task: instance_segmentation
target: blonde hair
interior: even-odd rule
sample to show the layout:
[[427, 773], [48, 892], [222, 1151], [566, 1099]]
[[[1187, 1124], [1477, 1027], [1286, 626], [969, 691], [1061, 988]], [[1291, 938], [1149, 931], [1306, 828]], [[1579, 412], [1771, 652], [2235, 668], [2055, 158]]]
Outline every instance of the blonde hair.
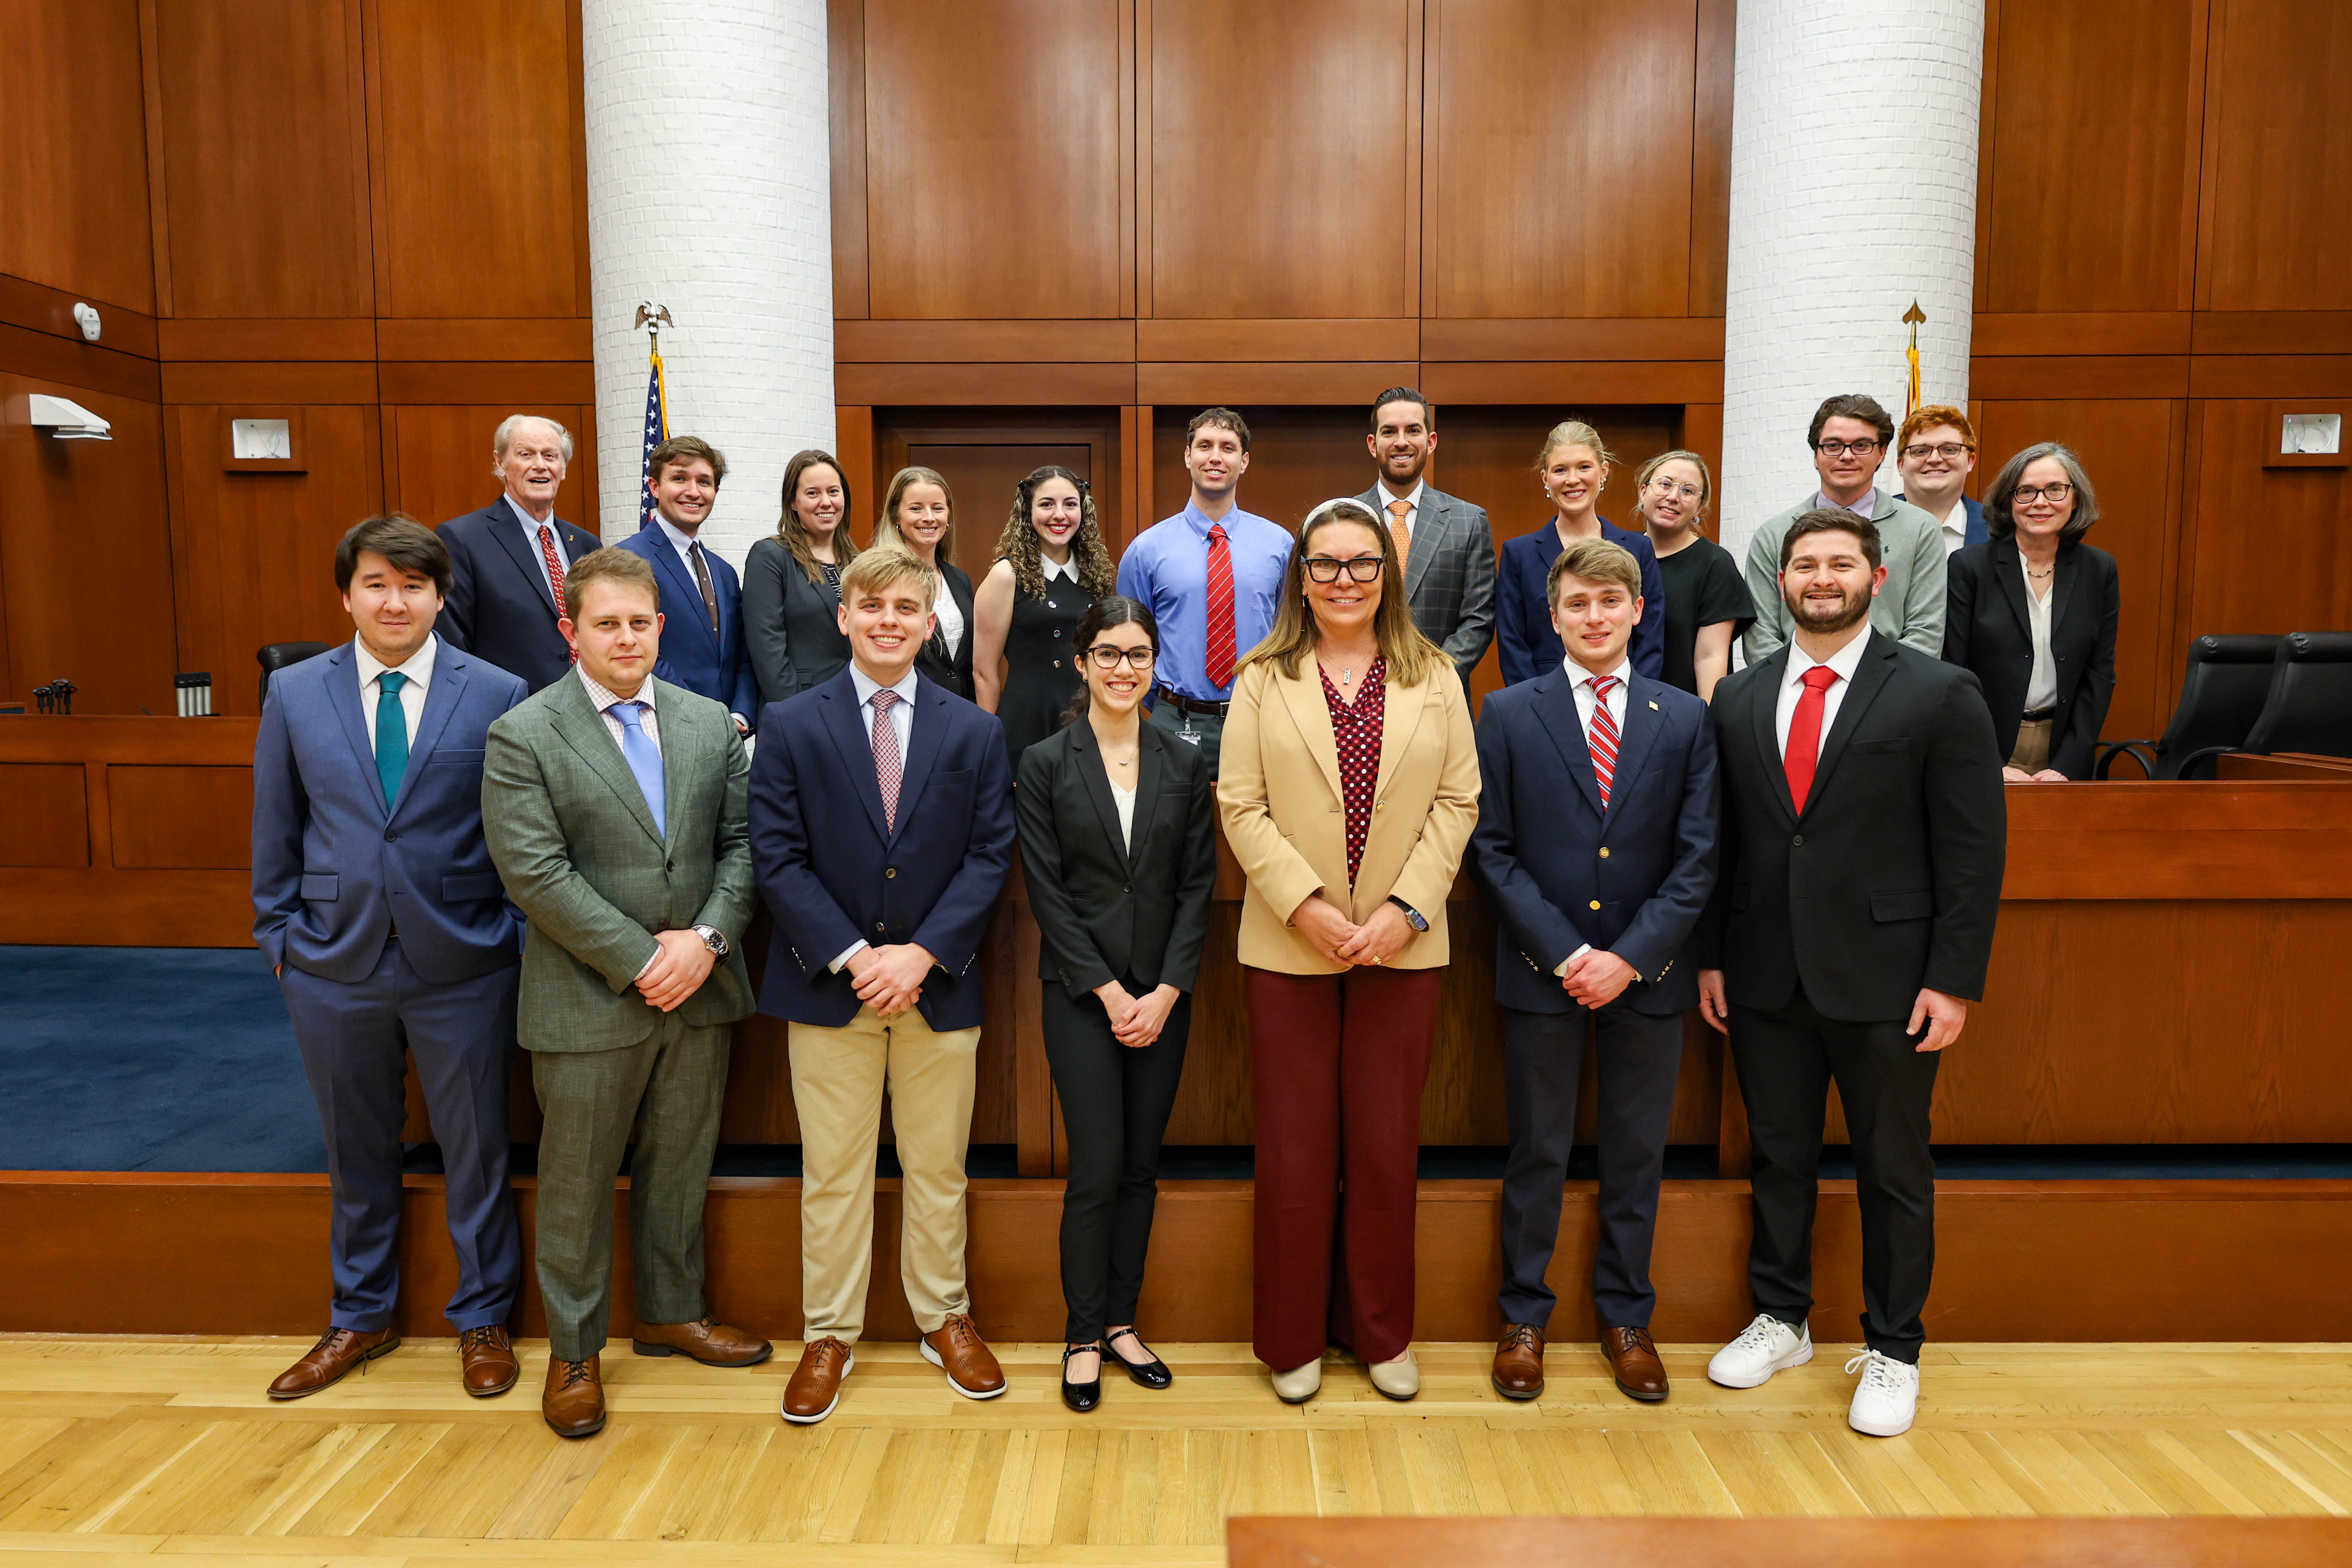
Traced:
[[941, 535], [935, 555], [941, 563], [952, 559], [954, 504], [951, 490], [943, 476], [929, 467], [910, 466], [898, 470], [889, 482], [869, 548], [880, 548], [887, 544], [907, 552], [919, 562], [919, 555], [905, 539], [897, 523], [897, 513], [907, 489], [920, 482], [938, 486], [949, 506], [950, 523]]
[[1379, 650], [1391, 681], [1403, 687], [1421, 684], [1434, 666], [1445, 662], [1442, 650], [1414, 626], [1391, 537], [1365, 504], [1351, 498], [1325, 501], [1307, 517], [1288, 559], [1274, 626], [1266, 637], [1243, 658], [1236, 673], [1261, 660], [1276, 665], [1286, 677], [1297, 678], [1302, 658], [1314, 649], [1318, 629], [1305, 597], [1305, 563], [1316, 534], [1331, 526], [1349, 523], [1365, 529], [1379, 542], [1382, 563], [1381, 601], [1374, 613], [1373, 628]]
[[1604, 538], [1580, 539], [1569, 545], [1554, 561], [1547, 576], [1546, 605], [1556, 609], [1561, 579], [1570, 576], [1581, 582], [1613, 584], [1622, 587], [1634, 602], [1642, 599], [1641, 567], [1632, 553], [1622, 546]]
[[1565, 447], [1579, 446], [1588, 447], [1603, 464], [1612, 464], [1617, 460], [1595, 428], [1584, 420], [1571, 418], [1556, 424], [1548, 433], [1535, 467], [1538, 473], [1543, 473], [1554, 453]]
[[1698, 505], [1684, 526], [1696, 530], [1710, 506], [1712, 499], [1712, 475], [1708, 465], [1699, 454], [1686, 449], [1674, 449], [1657, 455], [1645, 463], [1639, 471], [1636, 485], [1636, 510], [1647, 526], [1649, 520], [1643, 500], [1653, 478], [1665, 463], [1678, 460], [1689, 462], [1697, 468], [1701, 476], [1701, 496]]
[[659, 589], [651, 565], [643, 557], [614, 545], [594, 550], [571, 563], [564, 574], [563, 591], [565, 618], [577, 622], [586, 586], [597, 582], [613, 582], [637, 588], [651, 595], [658, 611]]
[[859, 553], [841, 574], [840, 587], [842, 603], [845, 605], [870, 593], [879, 592], [905, 578], [913, 577], [921, 584], [927, 611], [936, 603], [939, 574], [899, 543], [874, 544]]

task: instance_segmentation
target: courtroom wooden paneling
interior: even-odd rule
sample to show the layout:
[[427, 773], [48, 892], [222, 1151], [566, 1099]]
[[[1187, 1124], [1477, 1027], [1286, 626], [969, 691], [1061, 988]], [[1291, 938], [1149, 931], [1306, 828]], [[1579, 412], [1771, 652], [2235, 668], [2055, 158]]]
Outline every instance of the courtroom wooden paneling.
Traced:
[[9, 803], [10, 826], [0, 837], [0, 865], [14, 868], [49, 867], [72, 869], [89, 867], [89, 852], [85, 767], [75, 763], [0, 763], [0, 796]]
[[118, 763], [106, 767], [113, 867], [122, 870], [193, 869], [247, 870], [251, 864], [253, 770], [249, 763], [205, 765]]
[[205, 0], [150, 0], [154, 7], [162, 112], [163, 175], [173, 315], [192, 318], [353, 317], [373, 315], [375, 306], [359, 0], [246, 0], [228, 7]]
[[[80, 327], [72, 315], [73, 306], [84, 299], [80, 294], [0, 273], [0, 323], [37, 332], [76, 346], [85, 342]], [[111, 352], [153, 358], [157, 353], [156, 322], [152, 316], [121, 306], [110, 306], [102, 311], [102, 341]]]
[[[1087, 481], [1100, 527], [1110, 528], [1118, 493], [1118, 426], [1114, 410], [1099, 407], [1045, 407], [993, 410], [893, 407], [875, 411], [868, 474], [855, 475], [852, 524], [860, 542], [871, 542], [889, 479], [898, 468], [911, 465], [933, 468], [948, 480], [954, 506], [950, 558], [978, 582], [998, 557], [997, 543], [1012, 514], [1015, 485], [1037, 466], [1052, 463], [1069, 468]], [[842, 460], [855, 464], [846, 441]]]
[[1139, 0], [1148, 9], [1149, 168], [1149, 316], [1227, 318], [1400, 317], [1413, 313], [1418, 289], [1422, 0], [1297, 0], [1275, 7], [1244, 0]]
[[2193, 279], [2208, 0], [2011, 0], [2001, 6], [1997, 55], [1987, 69], [1990, 167], [1979, 172], [1986, 226], [1977, 291], [1979, 308], [1992, 311], [2165, 311], [2189, 309]]
[[1121, 295], [1132, 230], [1130, 174], [1124, 163], [1119, 79], [1133, 69], [1121, 37], [1129, 0], [992, 0], [982, 23], [966, 0], [864, 0], [865, 198], [871, 313], [875, 318], [1109, 317], [1132, 313]]
[[1689, 309], [1696, 9], [1688, 0], [1432, 0], [1429, 50], [1430, 247], [1435, 258], [1428, 313], [1440, 317], [1684, 316]]
[[827, 0], [828, 57], [829, 206], [832, 236], [834, 315], [838, 319], [862, 319], [869, 314], [870, 284], [866, 206], [867, 171], [866, 133], [863, 0]]
[[[172, 558], [176, 582], [180, 668], [213, 672], [215, 713], [259, 714], [257, 650], [267, 644], [294, 640], [346, 641], [352, 629], [332, 577], [333, 548], [350, 526], [383, 508], [382, 439], [378, 408], [365, 405], [326, 405], [292, 410], [184, 405], [169, 411], [167, 450], [173, 474]], [[221, 458], [225, 421], [286, 412], [299, 413], [302, 431], [301, 472], [226, 472]]]
[[155, 308], [139, 0], [17, 0], [7, 7], [5, 45], [0, 57], [0, 272], [74, 293], [79, 297], [152, 314]]
[[2340, 195], [2352, 182], [2352, 115], [2347, 112], [2343, 83], [2352, 73], [2352, 8], [2305, 0], [2216, 0], [2210, 51], [2197, 305], [2217, 310], [2352, 310], [2352, 210]]
[[517, 412], [539, 414], [560, 422], [573, 437], [574, 453], [558, 498], [556, 514], [596, 532], [598, 521], [593, 470], [594, 439], [592, 408], [545, 403], [521, 405], [401, 405], [384, 409], [385, 459], [383, 483], [387, 505], [433, 526], [491, 503], [501, 491], [494, 474], [493, 438], [499, 422]]
[[2192, 485], [2193, 529], [2179, 555], [2184, 603], [2171, 656], [2177, 664], [2189, 637], [2210, 632], [2278, 633], [2352, 628], [2352, 544], [2343, 527], [2352, 498], [2352, 471], [2345, 468], [2264, 468], [2261, 462], [2272, 441], [2267, 401], [2212, 400], [2190, 406], [2197, 433]]
[[1691, 192], [1688, 310], [1693, 317], [1720, 317], [1726, 309], [1728, 257], [1734, 72], [1738, 0], [1698, 0], [1696, 24]]

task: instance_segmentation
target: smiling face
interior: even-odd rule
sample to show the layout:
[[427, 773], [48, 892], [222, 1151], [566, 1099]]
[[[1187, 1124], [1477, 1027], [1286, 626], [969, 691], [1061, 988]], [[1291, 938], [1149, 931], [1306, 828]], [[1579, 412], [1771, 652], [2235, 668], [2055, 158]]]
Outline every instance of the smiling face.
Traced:
[[1367, 437], [1369, 449], [1380, 466], [1381, 477], [1393, 491], [1407, 491], [1421, 479], [1436, 441], [1424, 405], [1416, 401], [1400, 400], [1382, 405], [1375, 416], [1375, 430]]
[[541, 420], [527, 420], [517, 425], [510, 432], [508, 447], [500, 462], [500, 474], [507, 494], [533, 516], [543, 520], [552, 509], [566, 471], [561, 437], [554, 426]]
[[1152, 641], [1141, 624], [1129, 622], [1103, 628], [1089, 647], [1078, 654], [1078, 667], [1088, 690], [1090, 705], [1097, 712], [1122, 718], [1135, 710], [1151, 687], [1152, 672], [1149, 659], [1140, 668], [1130, 658], [1124, 658], [1106, 669], [1097, 660], [1103, 650], [1110, 649], [1129, 655], [1152, 653]]
[[[1876, 426], [1858, 418], [1836, 415], [1824, 421], [1814, 457], [1822, 493], [1834, 504], [1850, 504], [1871, 488], [1884, 454]], [[1855, 442], [1869, 443], [1867, 450], [1856, 451], [1851, 445]], [[1833, 444], [1837, 450], [1825, 449]]]
[[[1379, 573], [1367, 582], [1356, 581], [1349, 563], [1382, 560], [1385, 542], [1371, 529], [1352, 520], [1323, 523], [1300, 542], [1305, 593], [1317, 625], [1324, 635], [1345, 635], [1360, 632], [1370, 626], [1381, 604], [1384, 584]], [[1315, 562], [1326, 560], [1340, 563], [1333, 582], [1316, 581]]]
[[654, 591], [626, 583], [601, 578], [587, 584], [582, 593], [578, 617], [559, 624], [577, 655], [580, 668], [605, 689], [625, 698], [634, 696], [653, 670], [657, 657], [662, 618]]
[[1075, 536], [1084, 522], [1084, 504], [1076, 485], [1057, 476], [1041, 481], [1033, 489], [1030, 501], [1030, 522], [1045, 555], [1057, 562], [1066, 559]]
[[1580, 668], [1593, 674], [1607, 674], [1618, 668], [1643, 613], [1643, 601], [1616, 582], [1589, 581], [1563, 573], [1559, 582], [1550, 618], [1570, 658]]
[[1961, 430], [1948, 424], [1919, 428], [1905, 445], [1896, 460], [1906, 495], [1916, 504], [1923, 499], [1937, 502], [1958, 494], [1976, 465], [1977, 454], [1968, 447]]
[[909, 548], [928, 563], [935, 559], [937, 550], [951, 521], [950, 506], [947, 494], [940, 486], [921, 480], [908, 485], [900, 497], [894, 521]]
[[846, 502], [840, 473], [828, 464], [813, 463], [799, 475], [791, 504], [812, 544], [825, 546], [843, 519]]
[[653, 489], [657, 510], [664, 518], [681, 531], [693, 537], [709, 515], [716, 500], [719, 484], [709, 461], [698, 458], [667, 461], [654, 479]]
[[1250, 462], [1235, 432], [1220, 425], [1205, 425], [1193, 434], [1183, 458], [1196, 496], [1214, 502], [1230, 495]]
[[936, 619], [929, 608], [922, 581], [914, 575], [903, 575], [887, 584], [864, 591], [837, 607], [837, 623], [851, 645], [854, 660], [868, 678], [886, 687], [896, 686], [912, 667], [922, 646], [930, 637]]
[[1542, 484], [1562, 517], [1579, 519], [1591, 515], [1607, 481], [1610, 468], [1591, 447], [1580, 444], [1569, 444], [1555, 448], [1546, 457], [1541, 473]]
[[1652, 475], [1639, 500], [1640, 510], [1651, 531], [1673, 534], [1694, 524], [1705, 504], [1706, 478], [1696, 464], [1678, 458], [1662, 464]]
[[341, 597], [345, 609], [352, 617], [358, 636], [370, 653], [387, 667], [399, 667], [425, 644], [444, 601], [432, 576], [422, 573], [403, 571], [375, 551], [360, 550], [350, 585]]
[[1834, 529], [1805, 534], [1797, 540], [1780, 576], [1782, 595], [1799, 631], [1820, 637], [1834, 636], [1853, 626], [1868, 614], [1870, 604], [1885, 579], [1885, 569], [1871, 566], [1858, 535]]
[[[2044, 457], [2029, 463], [2021, 476], [2018, 488], [2011, 500], [2011, 515], [2018, 535], [2039, 542], [2056, 540], [2074, 515], [2078, 498], [2072, 489], [2070, 472], [2056, 457]], [[2067, 488], [2063, 500], [2053, 500], [2047, 495], [2046, 487], [2055, 485]], [[2038, 492], [2030, 500], [2024, 494], [2029, 489]]]

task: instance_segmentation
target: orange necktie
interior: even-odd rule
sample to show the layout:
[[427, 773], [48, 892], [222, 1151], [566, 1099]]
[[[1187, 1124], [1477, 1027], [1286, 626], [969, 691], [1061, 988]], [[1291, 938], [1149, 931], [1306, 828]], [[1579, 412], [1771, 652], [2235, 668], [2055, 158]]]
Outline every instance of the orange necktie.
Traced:
[[1412, 502], [1405, 500], [1391, 500], [1387, 508], [1392, 519], [1391, 531], [1401, 576], [1408, 563], [1411, 542], [1411, 529], [1408, 520], [1412, 510]]

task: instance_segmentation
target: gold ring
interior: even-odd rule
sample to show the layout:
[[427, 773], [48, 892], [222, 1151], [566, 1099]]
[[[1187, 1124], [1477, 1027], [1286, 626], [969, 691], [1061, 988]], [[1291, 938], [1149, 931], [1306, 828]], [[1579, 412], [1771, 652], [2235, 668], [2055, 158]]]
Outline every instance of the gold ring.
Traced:
[[1377, 965], [1384, 963], [1384, 958], [1376, 955], [1372, 961], [1373, 963]]

